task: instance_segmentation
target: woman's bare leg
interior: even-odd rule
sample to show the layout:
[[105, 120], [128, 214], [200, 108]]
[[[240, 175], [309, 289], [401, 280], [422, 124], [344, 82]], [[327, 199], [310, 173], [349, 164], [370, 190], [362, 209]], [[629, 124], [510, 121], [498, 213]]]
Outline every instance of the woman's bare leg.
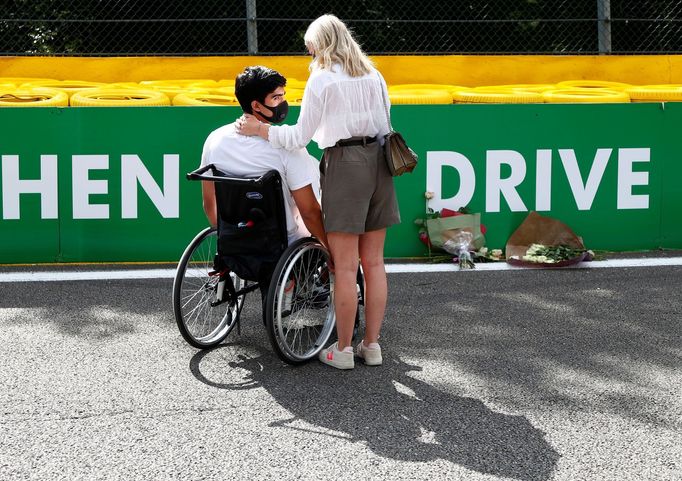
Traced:
[[386, 233], [386, 228], [361, 234], [359, 240], [359, 254], [365, 280], [365, 310], [366, 324], [364, 340], [365, 345], [378, 341], [387, 302], [387, 280], [384, 263], [384, 245]]
[[338, 339], [338, 349], [342, 350], [351, 345], [358, 299], [356, 285], [359, 254], [359, 236], [354, 234], [335, 232], [328, 232], [327, 236], [334, 264], [335, 283], [334, 288], [334, 298]]

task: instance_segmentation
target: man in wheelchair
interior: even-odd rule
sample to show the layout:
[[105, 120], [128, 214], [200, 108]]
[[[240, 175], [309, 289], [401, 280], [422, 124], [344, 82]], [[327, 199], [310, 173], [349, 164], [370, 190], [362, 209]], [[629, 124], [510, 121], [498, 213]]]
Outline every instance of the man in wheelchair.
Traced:
[[[188, 179], [202, 181], [203, 207], [211, 226], [200, 231], [187, 246], [179, 262], [173, 286], [173, 306], [175, 318], [183, 338], [192, 346], [203, 349], [219, 345], [239, 323], [240, 314], [247, 294], [261, 288], [263, 319], [268, 337], [275, 353], [286, 363], [300, 364], [316, 357], [322, 348], [327, 345], [335, 330], [335, 312], [333, 304], [334, 277], [330, 272], [331, 264], [319, 201], [319, 173], [316, 162], [304, 149], [293, 151], [272, 148], [270, 143], [257, 136], [248, 137], [237, 134], [234, 123], [218, 128], [208, 136], [203, 149], [201, 167], [187, 175]], [[235, 92], [244, 112], [251, 113], [262, 123], [283, 122], [287, 112], [284, 90], [286, 79], [268, 67], [247, 67], [236, 79]], [[359, 306], [363, 304], [364, 284], [362, 273], [358, 271]], [[359, 307], [356, 311], [356, 327], [361, 319]]]
[[[289, 245], [298, 239], [312, 235], [326, 246], [327, 244], [319, 201], [320, 189], [318, 162], [304, 149], [293, 151], [275, 148], [267, 141], [257, 136], [244, 136], [237, 133], [233, 122], [215, 130], [206, 139], [202, 153], [201, 166], [212, 165], [228, 177], [246, 178], [258, 177], [272, 170], [279, 172], [283, 184], [284, 212], [286, 219], [287, 238]], [[262, 66], [252, 66], [245, 69], [235, 80], [235, 94], [244, 112], [252, 114], [263, 123], [280, 123], [285, 120], [288, 110], [288, 104], [285, 99], [286, 79], [276, 71]], [[203, 208], [211, 225], [217, 227], [218, 216], [214, 181], [202, 181]], [[273, 265], [262, 269], [258, 277], [264, 303]]]
[[[257, 136], [244, 136], [236, 133], [234, 122], [214, 130], [205, 141], [201, 162], [202, 167], [211, 163], [222, 172], [232, 177], [255, 177], [274, 169], [278, 171], [290, 195], [285, 195], [285, 208], [288, 243], [311, 234], [327, 246], [327, 240], [323, 226], [319, 199], [319, 173], [317, 161], [304, 149], [292, 151], [272, 147], [270, 143]], [[288, 110], [285, 94], [286, 79], [276, 71], [262, 66], [252, 66], [245, 69], [235, 80], [235, 94], [244, 112], [252, 114], [262, 122], [280, 123], [285, 120]], [[203, 207], [211, 226], [217, 225], [217, 212], [214, 182], [203, 181], [202, 185]]]

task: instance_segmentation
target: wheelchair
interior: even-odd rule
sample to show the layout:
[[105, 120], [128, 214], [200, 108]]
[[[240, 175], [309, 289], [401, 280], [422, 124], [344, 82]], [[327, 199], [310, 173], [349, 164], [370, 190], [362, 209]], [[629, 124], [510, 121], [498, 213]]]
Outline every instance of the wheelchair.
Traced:
[[[314, 237], [302, 238], [288, 245], [282, 181], [276, 169], [256, 178], [230, 178], [210, 164], [187, 174], [188, 180], [214, 181], [218, 214], [218, 226], [205, 228], [196, 235], [186, 248], [178, 264], [174, 280], [172, 297], [175, 320], [182, 336], [191, 346], [202, 349], [214, 347], [226, 339], [236, 326], [239, 333], [242, 309], [248, 293], [260, 290], [263, 309], [263, 320], [270, 343], [278, 357], [289, 364], [301, 364], [315, 357], [335, 336], [335, 317], [333, 301], [334, 277], [329, 268], [330, 252]], [[358, 302], [354, 335], [360, 322], [360, 308], [364, 303], [364, 279], [359, 269], [357, 279]]]

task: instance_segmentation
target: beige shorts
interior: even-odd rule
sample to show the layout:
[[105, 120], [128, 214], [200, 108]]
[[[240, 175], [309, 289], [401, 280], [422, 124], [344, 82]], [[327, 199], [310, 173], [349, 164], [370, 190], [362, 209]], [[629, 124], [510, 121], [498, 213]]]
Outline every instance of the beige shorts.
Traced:
[[326, 148], [320, 163], [323, 219], [326, 232], [340, 232], [358, 234], [381, 229], [400, 223], [400, 217], [393, 179], [389, 171], [379, 142], [363, 145]]

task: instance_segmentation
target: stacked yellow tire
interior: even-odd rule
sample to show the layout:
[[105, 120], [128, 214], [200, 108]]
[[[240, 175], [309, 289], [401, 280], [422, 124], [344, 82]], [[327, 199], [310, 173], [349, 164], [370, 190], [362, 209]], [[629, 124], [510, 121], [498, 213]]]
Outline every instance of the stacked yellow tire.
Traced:
[[660, 85], [632, 86], [625, 90], [628, 94], [633, 102], [654, 102], [677, 101], [682, 101], [682, 85], [677, 84], [673, 85]]
[[166, 106], [171, 105], [170, 100], [167, 95], [162, 92], [154, 90], [147, 90], [127, 88], [101, 88], [81, 91], [72, 95], [70, 105], [80, 107], [115, 106]]
[[500, 103], [542, 103], [542, 95], [534, 91], [519, 89], [515, 89], [509, 86], [500, 86], [498, 87], [479, 87], [468, 89], [463, 89], [453, 92], [453, 101], [456, 103], [491, 103], [495, 104]]
[[188, 92], [204, 90], [217, 87], [219, 85], [216, 81], [208, 79], [182, 79], [178, 80], [165, 80], [143, 81], [140, 82], [140, 87], [146, 89], [156, 90], [163, 93], [172, 101], [175, 96], [179, 94], [183, 94]]
[[32, 87], [17, 88], [15, 87], [0, 88], [0, 107], [64, 107], [69, 105], [69, 100], [68, 95], [64, 92], [59, 90], [46, 88]]
[[[235, 86], [234, 80], [191, 79], [151, 80], [136, 82], [120, 82], [107, 84], [87, 81], [20, 77], [0, 77], [0, 107], [51, 106], [180, 106], [239, 106], [234, 90]], [[524, 103], [606, 103], [682, 101], [682, 84], [637, 86], [624, 83], [598, 80], [569, 80], [552, 84], [521, 84], [469, 87], [447, 84], [411, 84], [389, 85], [388, 95], [392, 105], [409, 104], [475, 104]], [[291, 106], [301, 105], [306, 82], [290, 77], [286, 87], [286, 98]]]
[[452, 97], [452, 92], [463, 87], [446, 84], [401, 84], [399, 85], [393, 85], [389, 86], [388, 90], [390, 102], [395, 105], [402, 104], [451, 104], [453, 100]]
[[200, 92], [189, 92], [176, 95], [173, 100], [173, 105], [178, 106], [238, 106], [239, 104], [236, 97], [225, 94], [227, 93], [214, 92]]
[[74, 80], [66, 80], [62, 81], [56, 80], [40, 80], [36, 81], [32, 81], [21, 84], [23, 88], [49, 88], [62, 91], [70, 97], [74, 94], [81, 91], [100, 88], [101, 88], [107, 85], [105, 83]]
[[543, 92], [542, 96], [545, 102], [550, 103], [626, 103], [630, 102], [630, 98], [626, 92], [607, 89], [599, 89], [577, 88], [566, 88], [550, 90]]

